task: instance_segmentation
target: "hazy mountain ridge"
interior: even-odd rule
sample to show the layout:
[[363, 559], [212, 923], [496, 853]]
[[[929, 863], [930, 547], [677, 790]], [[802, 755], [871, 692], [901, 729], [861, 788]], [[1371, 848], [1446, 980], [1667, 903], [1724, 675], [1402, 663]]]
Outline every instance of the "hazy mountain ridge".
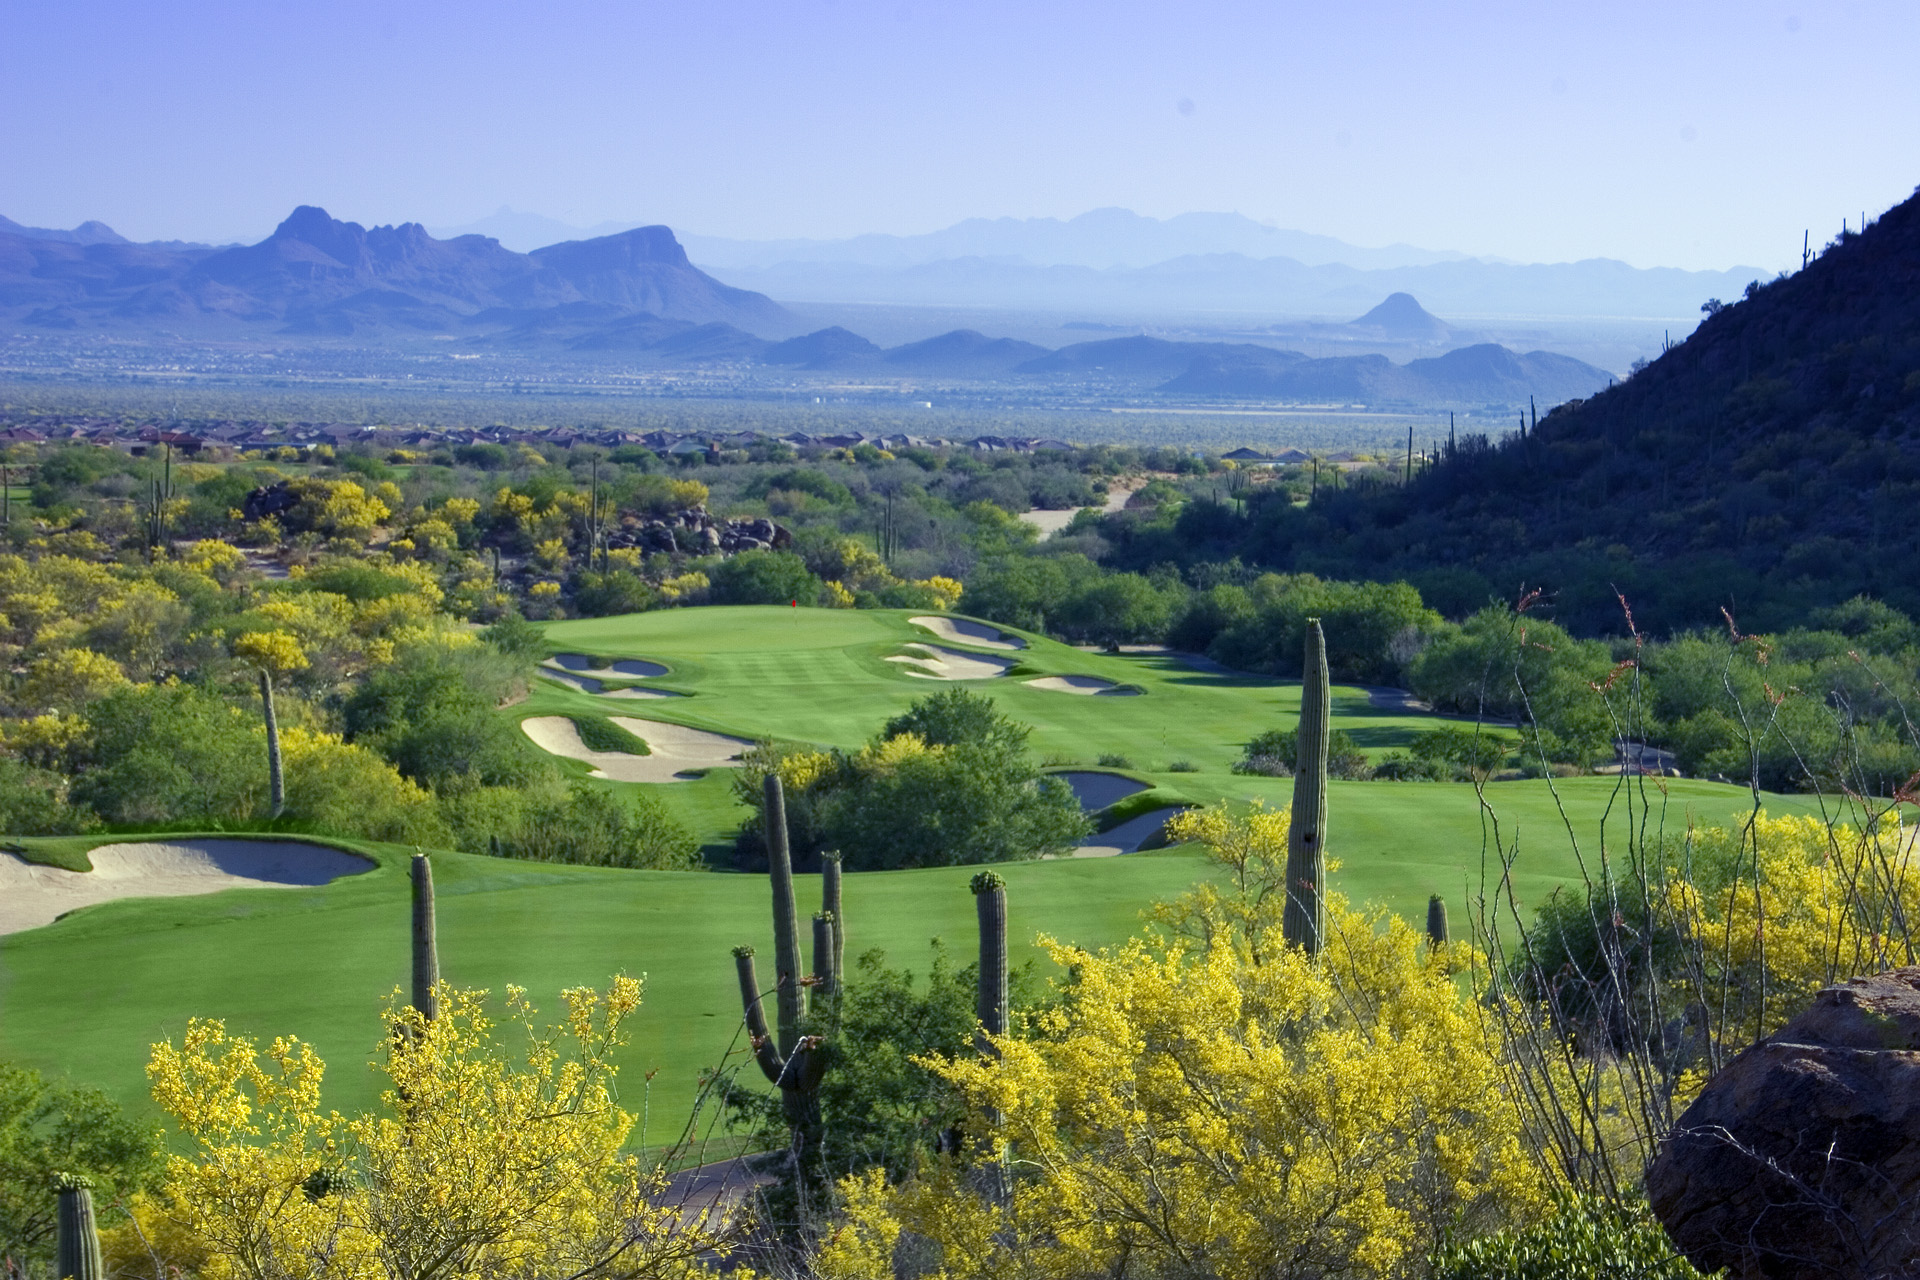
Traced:
[[1694, 316], [1706, 298], [1736, 295], [1750, 282], [1773, 274], [1751, 267], [1719, 272], [1637, 268], [1608, 258], [1558, 264], [1510, 264], [1468, 260], [1376, 269], [1221, 253], [1185, 256], [1142, 267], [1039, 266], [975, 256], [893, 267], [848, 263], [784, 262], [768, 266], [730, 268], [706, 263], [721, 279], [795, 302], [1022, 308], [1100, 314], [1234, 312], [1252, 315], [1348, 315], [1392, 293], [1414, 293], [1439, 310], [1465, 316], [1650, 318], [1679, 320]]
[[0, 308], [24, 309], [25, 324], [55, 327], [201, 321], [283, 325], [285, 333], [345, 336], [371, 328], [426, 332], [457, 330], [474, 317], [502, 310], [531, 312], [585, 302], [697, 323], [736, 322], [779, 331], [795, 327], [783, 308], [762, 295], [724, 285], [694, 268], [667, 227], [647, 227], [593, 240], [552, 245], [534, 254], [518, 254], [483, 236], [436, 240], [417, 223], [368, 228], [331, 218], [323, 209], [302, 205], [261, 243], [218, 250], [183, 250], [100, 239], [84, 244], [0, 232]]

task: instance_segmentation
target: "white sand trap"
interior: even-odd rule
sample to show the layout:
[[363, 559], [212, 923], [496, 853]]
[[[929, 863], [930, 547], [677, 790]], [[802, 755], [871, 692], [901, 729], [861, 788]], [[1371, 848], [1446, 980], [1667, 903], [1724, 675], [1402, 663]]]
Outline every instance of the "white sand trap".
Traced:
[[1004, 650], [1019, 650], [1027, 647], [1024, 640], [983, 624], [967, 620], [936, 616], [917, 616], [907, 620], [912, 624], [932, 632], [941, 638], [951, 642]]
[[635, 659], [614, 660], [608, 665], [594, 666], [594, 660], [584, 655], [567, 653], [552, 656], [542, 665], [572, 672], [598, 672], [633, 678], [649, 678], [667, 674], [668, 668], [661, 664]]
[[1050, 775], [1065, 782], [1073, 792], [1083, 811], [1091, 812], [1103, 809], [1123, 798], [1148, 789], [1148, 785], [1119, 774], [1092, 770], [1058, 772]]
[[1137, 696], [1141, 691], [1134, 688], [1122, 686], [1114, 682], [1090, 676], [1048, 676], [1024, 682], [1029, 687], [1043, 690], [1094, 696]]
[[590, 695], [613, 698], [638, 699], [653, 699], [685, 696], [676, 692], [641, 686], [607, 688], [600, 679], [546, 667], [540, 672], [542, 676], [570, 686]]
[[227, 839], [111, 843], [91, 850], [92, 872], [75, 872], [26, 862], [15, 855], [0, 853], [0, 935], [41, 927], [78, 908], [116, 899], [202, 895], [233, 888], [285, 888], [322, 886], [342, 876], [363, 873], [375, 865], [371, 860], [333, 848], [305, 843]]
[[940, 646], [914, 643], [905, 646], [911, 653], [891, 656], [885, 660], [909, 665], [908, 675], [922, 678], [946, 680], [976, 680], [1001, 676], [1014, 665], [1014, 660], [969, 653]]
[[629, 717], [608, 717], [614, 723], [648, 742], [651, 755], [593, 751], [582, 742], [577, 729], [567, 717], [548, 716], [523, 719], [520, 727], [534, 743], [550, 753], [591, 764], [593, 776], [626, 782], [667, 783], [688, 780], [684, 775], [690, 770], [738, 766], [741, 753], [752, 744], [751, 740], [694, 729], [678, 725]]
[[1183, 806], [1170, 806], [1141, 815], [1106, 831], [1096, 833], [1088, 837], [1087, 841], [1071, 851], [1070, 856], [1077, 858], [1111, 857], [1137, 852], [1146, 841], [1157, 833], [1177, 814], [1184, 811]]

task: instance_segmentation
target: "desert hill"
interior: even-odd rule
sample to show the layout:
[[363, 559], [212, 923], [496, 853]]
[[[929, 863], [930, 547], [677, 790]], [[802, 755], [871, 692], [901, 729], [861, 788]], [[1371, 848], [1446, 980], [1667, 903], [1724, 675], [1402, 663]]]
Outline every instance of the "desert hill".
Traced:
[[[1267, 565], [1412, 579], [1453, 607], [1540, 586], [1565, 618], [1590, 631], [1624, 628], [1614, 588], [1626, 595], [1646, 628], [1720, 624], [1723, 606], [1750, 630], [1782, 625], [1866, 591], [1908, 611], [1920, 610], [1920, 588], [1910, 570], [1920, 552], [1920, 194], [1856, 234], [1844, 234], [1801, 271], [1754, 287], [1629, 380], [1548, 414], [1524, 437], [1464, 440], [1411, 485], [1326, 493], [1310, 510], [1258, 503], [1246, 518], [1224, 520], [1187, 549], [1213, 544]], [[1425, 364], [1506, 363], [1470, 347]]]

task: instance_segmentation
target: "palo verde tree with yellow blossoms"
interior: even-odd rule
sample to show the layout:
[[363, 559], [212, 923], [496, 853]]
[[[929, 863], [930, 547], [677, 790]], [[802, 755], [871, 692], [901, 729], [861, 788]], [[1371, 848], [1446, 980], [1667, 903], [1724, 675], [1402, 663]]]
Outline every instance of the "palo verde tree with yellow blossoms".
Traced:
[[344, 1117], [321, 1104], [325, 1067], [310, 1045], [288, 1036], [262, 1046], [214, 1021], [192, 1020], [181, 1039], [155, 1045], [148, 1070], [156, 1101], [178, 1130], [161, 1191], [137, 1202], [132, 1223], [109, 1236], [110, 1261], [117, 1274], [163, 1280], [179, 1271], [222, 1280], [552, 1280], [557, 1277], [645, 1280], [702, 1274], [702, 1255], [726, 1254], [734, 1230], [718, 1218], [668, 1202], [663, 1175], [623, 1150], [636, 1120], [616, 1099], [610, 1058], [642, 996], [639, 982], [622, 976], [604, 992], [576, 988], [562, 994], [566, 1014], [558, 1026], [542, 1026], [524, 991], [510, 987], [498, 1027], [483, 992], [436, 988], [437, 1016], [429, 1019], [396, 998], [381, 1021], [389, 1030], [372, 1065], [388, 1080], [381, 1111]]
[[1174, 834], [1199, 840], [1228, 876], [1156, 911], [1161, 932], [1097, 954], [1044, 939], [1042, 945], [1065, 973], [1056, 1004], [1033, 1019], [1026, 1037], [992, 1037], [992, 1051], [932, 1062], [974, 1114], [973, 1160], [1007, 1160], [1011, 1187], [999, 1197], [963, 1161], [932, 1165], [896, 1188], [876, 1172], [844, 1183], [845, 1215], [820, 1252], [820, 1273], [838, 1280], [887, 1280], [903, 1238], [932, 1253], [930, 1275], [948, 1278], [1200, 1275], [1249, 1280], [1414, 1275], [1448, 1235], [1494, 1229], [1546, 1206], [1549, 1187], [1531, 1157], [1498, 1060], [1496, 1028], [1480, 1007], [1461, 998], [1443, 962], [1403, 920], [1327, 897], [1325, 945], [1317, 957], [1283, 939], [1286, 815], [1258, 811], [1238, 818], [1218, 811], [1187, 818]]

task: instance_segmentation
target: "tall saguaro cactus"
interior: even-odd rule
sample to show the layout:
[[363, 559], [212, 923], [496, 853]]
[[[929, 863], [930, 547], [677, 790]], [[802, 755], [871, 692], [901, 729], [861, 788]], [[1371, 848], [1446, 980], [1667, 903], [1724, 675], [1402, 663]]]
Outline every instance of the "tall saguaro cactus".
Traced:
[[992, 871], [983, 871], [972, 877], [971, 888], [975, 896], [979, 936], [979, 951], [976, 1014], [982, 1032], [979, 1041], [981, 1051], [992, 1056], [998, 1056], [987, 1037], [1006, 1037], [1008, 1023], [1008, 965], [1006, 897], [1004, 880]]
[[1327, 813], [1327, 763], [1330, 734], [1330, 682], [1324, 634], [1318, 618], [1307, 621], [1295, 776], [1286, 871], [1286, 901], [1283, 916], [1283, 934], [1288, 943], [1303, 947], [1309, 955], [1318, 955], [1324, 943], [1326, 858], [1324, 848]]
[[[807, 985], [801, 969], [799, 932], [782, 782], [776, 773], [768, 773], [763, 785], [765, 832], [772, 889], [776, 971], [775, 994], [777, 1030], [769, 1029], [752, 946], [735, 947], [736, 970], [748, 1032], [756, 1058], [767, 1079], [781, 1089], [783, 1112], [798, 1138], [818, 1125], [818, 1090], [828, 1062], [819, 1036], [802, 1034], [808, 1011]], [[810, 984], [828, 997], [838, 992], [841, 980], [839, 961], [844, 945], [838, 859], [832, 859], [823, 866], [824, 910], [813, 918], [814, 963]]]
[[411, 863], [412, 913], [412, 952], [411, 1005], [427, 1022], [437, 1018], [437, 988], [439, 983], [433, 882], [429, 859], [424, 853], [415, 852]]
[[89, 1180], [81, 1176], [59, 1173], [55, 1178], [57, 1213], [56, 1280], [104, 1280], [104, 1268]]
[[1430, 944], [1437, 946], [1444, 946], [1450, 942], [1450, 935], [1447, 904], [1441, 895], [1435, 894], [1430, 896], [1427, 915], [1427, 933]]
[[274, 692], [271, 673], [263, 666], [258, 673], [267, 745], [270, 791], [271, 817], [277, 819], [285, 810], [285, 795], [281, 748], [274, 701]]

